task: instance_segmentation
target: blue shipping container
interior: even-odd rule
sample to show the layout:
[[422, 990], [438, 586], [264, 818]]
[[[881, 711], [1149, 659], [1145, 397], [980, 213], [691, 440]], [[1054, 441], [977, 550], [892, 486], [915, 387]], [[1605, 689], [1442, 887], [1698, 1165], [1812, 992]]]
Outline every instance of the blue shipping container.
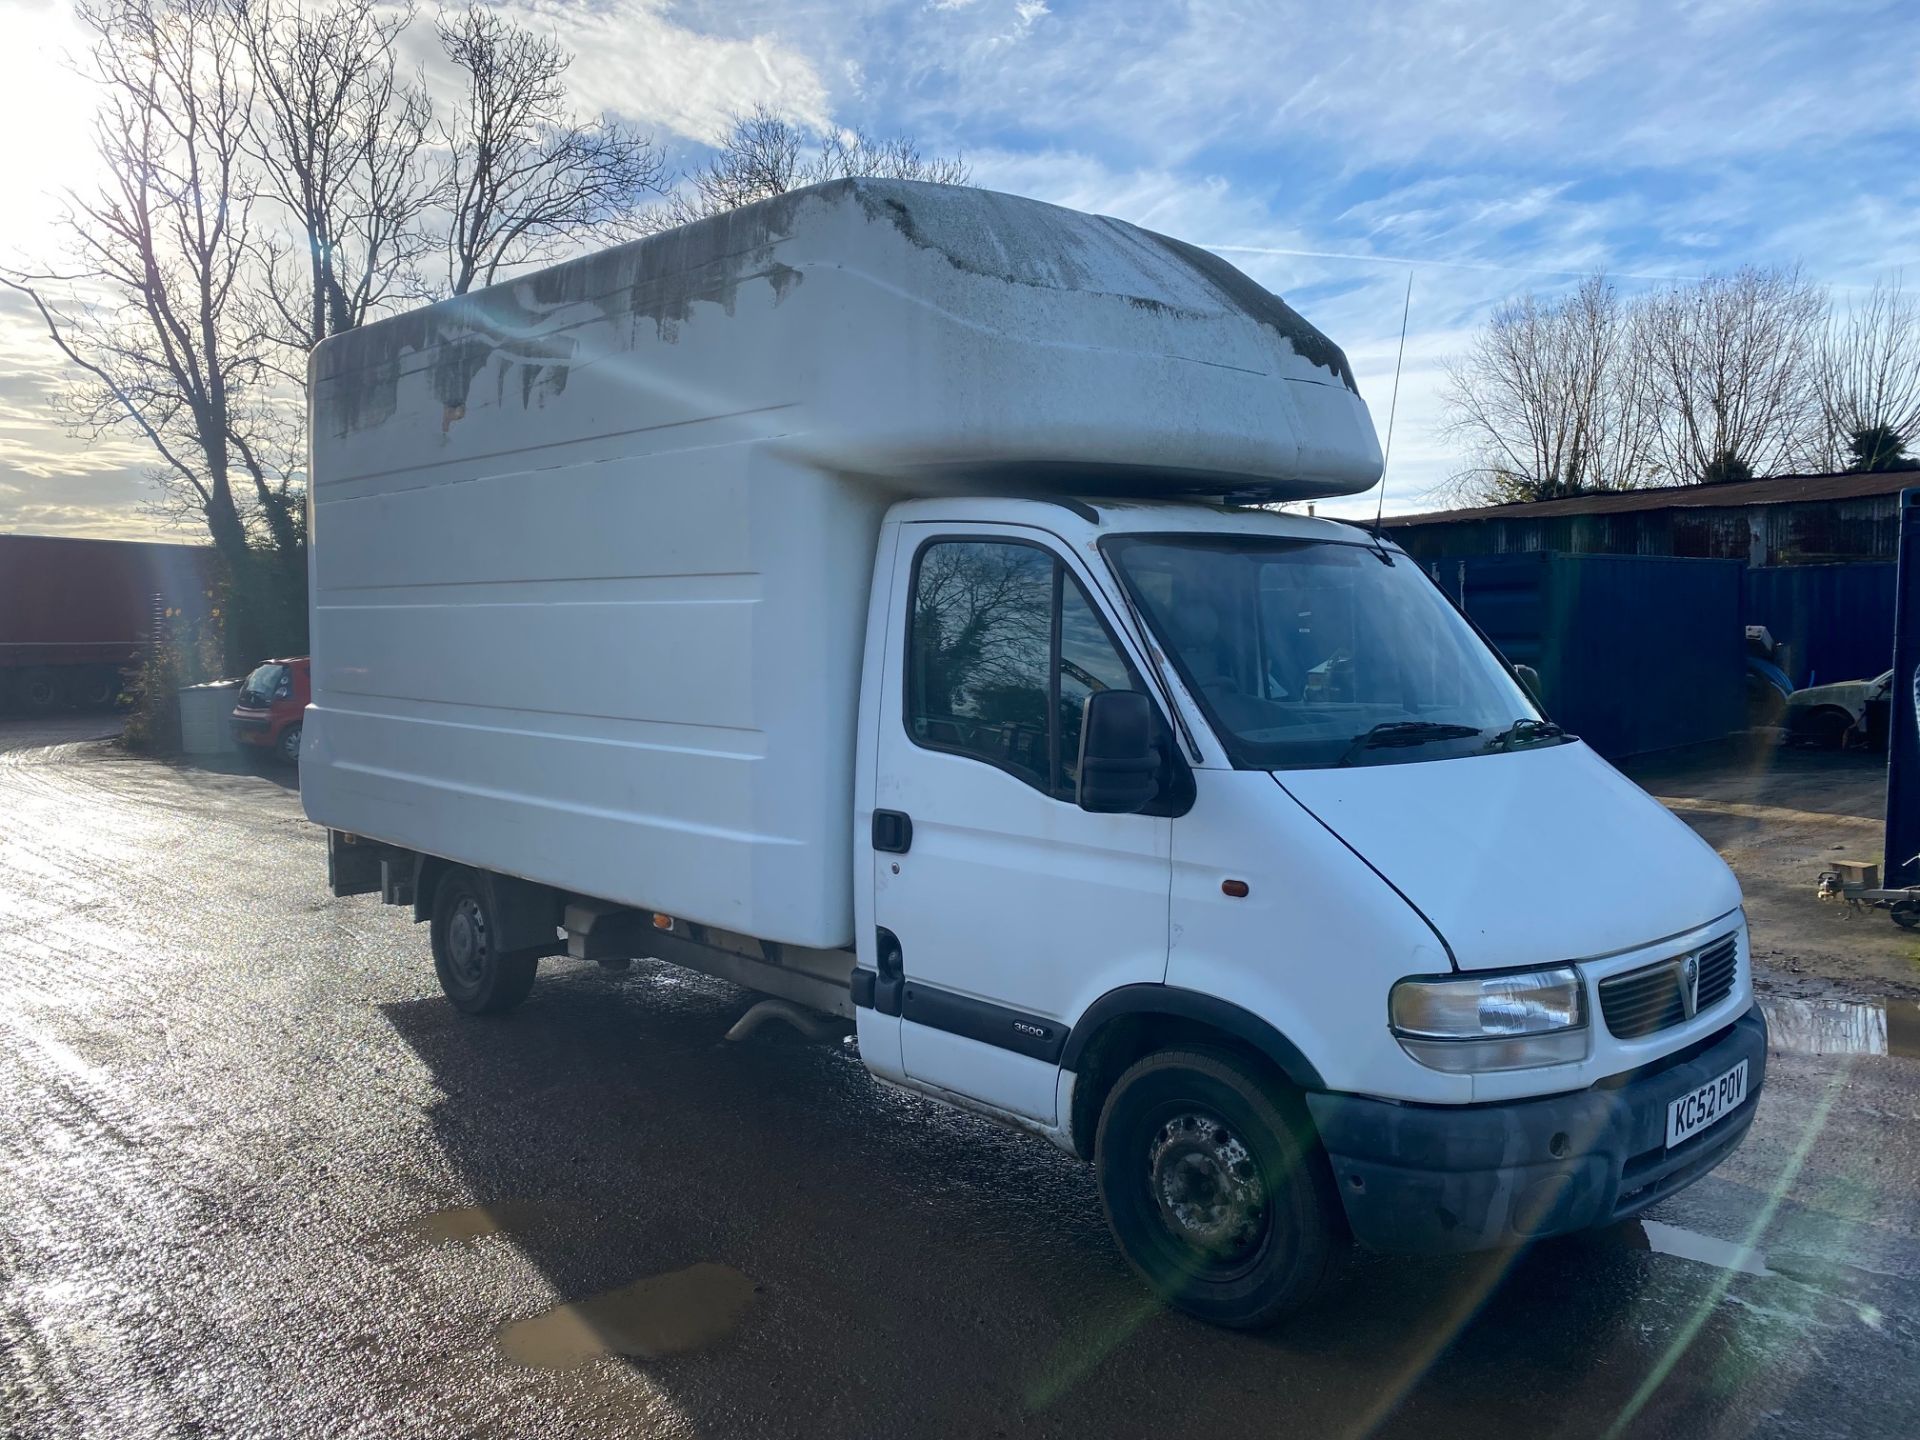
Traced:
[[1746, 575], [1746, 624], [1766, 625], [1775, 640], [1788, 646], [1785, 668], [1796, 687], [1876, 677], [1892, 665], [1896, 567], [1893, 563], [1857, 563], [1829, 565], [1757, 567]]
[[1742, 563], [1736, 560], [1547, 553], [1437, 559], [1427, 569], [1511, 661], [1539, 671], [1547, 713], [1608, 758], [1617, 759], [1718, 740], [1746, 726]]

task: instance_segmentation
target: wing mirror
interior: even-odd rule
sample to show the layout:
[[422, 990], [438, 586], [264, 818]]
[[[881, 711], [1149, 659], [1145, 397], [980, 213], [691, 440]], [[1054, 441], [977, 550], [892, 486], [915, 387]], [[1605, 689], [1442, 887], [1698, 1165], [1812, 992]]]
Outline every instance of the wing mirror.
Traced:
[[1534, 667], [1524, 664], [1516, 664], [1512, 667], [1520, 682], [1536, 705], [1544, 706], [1540, 676]]
[[1096, 813], [1137, 813], [1158, 795], [1161, 753], [1156, 739], [1152, 701], [1144, 694], [1135, 691], [1101, 690], [1089, 696], [1083, 713], [1078, 770], [1078, 803], [1082, 809]]

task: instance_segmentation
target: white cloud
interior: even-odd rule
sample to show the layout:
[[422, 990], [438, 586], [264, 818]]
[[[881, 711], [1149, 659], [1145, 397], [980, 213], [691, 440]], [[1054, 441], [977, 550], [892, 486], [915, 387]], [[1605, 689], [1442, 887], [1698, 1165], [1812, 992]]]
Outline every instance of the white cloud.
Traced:
[[46, 242], [50, 222], [58, 208], [57, 193], [97, 172], [89, 127], [94, 98], [92, 86], [74, 70], [76, 60], [86, 54], [86, 41], [65, 0], [10, 0], [5, 22], [6, 43], [0, 46], [0, 152], [0, 264]]
[[[637, 124], [706, 144], [723, 133], [730, 115], [764, 104], [809, 128], [824, 129], [832, 119], [823, 68], [798, 45], [780, 35], [777, 13], [748, 17], [756, 27], [740, 34], [712, 33], [678, 23], [672, 0], [510, 0], [498, 7], [512, 19], [558, 38], [576, 57], [568, 78], [577, 104], [587, 113], [615, 113]], [[448, 93], [453, 79], [434, 47], [431, 26], [415, 25], [408, 41], [439, 91]]]
[[1016, 35], [1023, 36], [1030, 32], [1039, 20], [1049, 15], [1051, 10], [1044, 0], [1017, 0], [1014, 9], [1016, 17]]
[[1620, 0], [1614, 4], [1542, 5], [1529, 0], [1431, 0], [1417, 7], [1329, 6], [1318, 0], [1195, 0], [1190, 5], [1103, 4], [1054, 15], [1013, 58], [985, 41], [1006, 30], [1006, 9], [983, 3], [948, 17], [935, 44], [909, 27], [891, 40], [897, 104], [907, 114], [945, 115], [962, 105], [973, 121], [1125, 148], [1145, 163], [1175, 162], [1215, 147], [1295, 146], [1374, 166], [1423, 158], [1450, 161], [1522, 156], [1660, 163], [1775, 152], [1785, 143], [1821, 143], [1916, 121], [1920, 97], [1911, 60], [1915, 24], [1899, 0], [1844, 0], [1812, 21], [1802, 5], [1780, 0], [1681, 9], [1661, 0]]
[[156, 535], [163, 527], [141, 507], [157, 493], [143, 478], [153, 456], [135, 440], [118, 436], [82, 437], [69, 434], [60, 419], [59, 396], [69, 376], [37, 327], [29, 303], [15, 292], [0, 289], [0, 532], [95, 534], [131, 538]]

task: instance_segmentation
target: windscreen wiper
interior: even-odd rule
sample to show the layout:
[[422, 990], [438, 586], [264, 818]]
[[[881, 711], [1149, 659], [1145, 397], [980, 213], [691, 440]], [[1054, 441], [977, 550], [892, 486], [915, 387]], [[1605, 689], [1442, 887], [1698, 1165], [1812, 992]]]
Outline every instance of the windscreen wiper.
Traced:
[[1505, 751], [1519, 745], [1551, 740], [1572, 738], [1563, 727], [1552, 721], [1528, 717], [1524, 717], [1515, 721], [1513, 725], [1490, 740], [1485, 748], [1489, 751]]
[[1377, 725], [1355, 738], [1336, 763], [1337, 767], [1351, 765], [1367, 749], [1403, 746], [1415, 746], [1438, 740], [1474, 738], [1483, 732], [1478, 728], [1459, 724], [1424, 721], [1388, 721]]

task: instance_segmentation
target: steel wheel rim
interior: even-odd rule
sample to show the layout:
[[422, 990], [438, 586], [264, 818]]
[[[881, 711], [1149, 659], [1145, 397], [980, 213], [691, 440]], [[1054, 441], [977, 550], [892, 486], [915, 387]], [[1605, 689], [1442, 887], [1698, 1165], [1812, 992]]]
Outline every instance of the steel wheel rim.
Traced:
[[485, 977], [489, 948], [486, 915], [478, 901], [470, 896], [462, 896], [449, 916], [446, 934], [446, 947], [448, 966], [455, 979], [464, 987], [477, 987]]
[[1245, 1270], [1257, 1256], [1271, 1231], [1272, 1202], [1254, 1155], [1226, 1121], [1205, 1107], [1181, 1105], [1169, 1109], [1153, 1132], [1146, 1153], [1146, 1187], [1152, 1208], [1167, 1238], [1214, 1278], [1227, 1278]]

